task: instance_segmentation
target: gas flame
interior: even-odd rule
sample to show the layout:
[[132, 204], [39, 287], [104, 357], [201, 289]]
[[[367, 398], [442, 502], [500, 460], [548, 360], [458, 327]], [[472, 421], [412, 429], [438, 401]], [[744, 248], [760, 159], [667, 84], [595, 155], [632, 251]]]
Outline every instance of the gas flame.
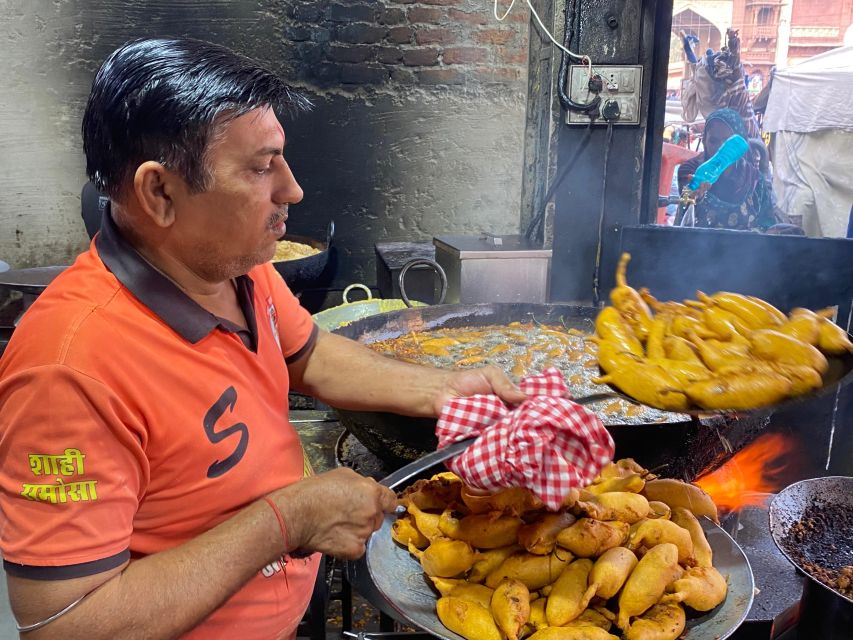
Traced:
[[786, 485], [783, 474], [788, 466], [785, 458], [798, 447], [796, 440], [781, 434], [764, 434], [732, 457], [725, 465], [713, 472], [696, 480], [695, 483], [708, 493], [720, 509], [726, 511], [737, 511], [747, 506], [764, 506], [769, 496]]

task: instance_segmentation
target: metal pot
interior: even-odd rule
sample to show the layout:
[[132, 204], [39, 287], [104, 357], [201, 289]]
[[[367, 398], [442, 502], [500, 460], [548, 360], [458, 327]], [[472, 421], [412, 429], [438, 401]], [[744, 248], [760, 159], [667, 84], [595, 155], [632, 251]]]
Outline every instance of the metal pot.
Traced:
[[283, 278], [291, 290], [296, 292], [304, 289], [319, 278], [328, 264], [331, 245], [334, 236], [335, 228], [334, 222], [330, 221], [325, 242], [301, 235], [287, 234], [280, 239], [299, 243], [311, 246], [319, 250], [319, 253], [299, 259], [291, 260], [273, 261], [273, 266]]
[[[607, 417], [603, 418], [616, 443], [616, 456], [641, 458], [649, 469], [665, 468], [666, 475], [691, 479], [722, 464], [732, 453], [753, 439], [767, 424], [767, 418], [730, 420], [719, 416], [706, 422], [672, 414], [669, 422], [645, 424], [607, 424]], [[368, 344], [409, 333], [444, 328], [507, 324], [514, 321], [535, 321], [543, 323], [558, 324], [592, 333], [597, 308], [558, 304], [506, 303], [469, 305], [439, 305], [380, 314], [353, 322], [333, 332]], [[388, 413], [336, 409], [341, 422], [370, 451], [395, 468], [417, 459], [436, 448], [435, 420], [431, 418], [411, 418]], [[717, 434], [725, 429], [725, 443]]]
[[[812, 637], [824, 640], [839, 640], [849, 638], [853, 624], [853, 600], [820, 581], [804, 566], [804, 562], [829, 568], [853, 564], [853, 549], [849, 527], [853, 524], [853, 477], [831, 476], [804, 480], [786, 487], [772, 499], [769, 510], [769, 519], [771, 534], [778, 548], [799, 571], [805, 574], [806, 580], [799, 608], [799, 619], [797, 623], [797, 637]], [[802, 520], [810, 508], [829, 510], [826, 530], [815, 533], [800, 542], [793, 538], [791, 527]], [[837, 518], [839, 513], [846, 514], [844, 518]], [[844, 530], [845, 520], [848, 530]]]
[[[401, 310], [411, 307], [427, 306], [422, 302], [410, 300], [406, 292], [404, 279], [406, 274], [413, 265], [424, 264], [431, 266], [439, 277], [441, 286], [438, 304], [443, 304], [447, 291], [447, 277], [441, 266], [433, 260], [427, 259], [415, 259], [405, 264], [399, 275], [399, 286], [402, 299], [374, 299], [370, 288], [360, 283], [354, 283], [345, 288], [342, 294], [343, 304], [313, 314], [314, 321], [321, 329], [332, 331], [362, 318], [388, 312]], [[367, 299], [355, 301], [349, 301], [349, 293], [356, 289], [364, 291]]]

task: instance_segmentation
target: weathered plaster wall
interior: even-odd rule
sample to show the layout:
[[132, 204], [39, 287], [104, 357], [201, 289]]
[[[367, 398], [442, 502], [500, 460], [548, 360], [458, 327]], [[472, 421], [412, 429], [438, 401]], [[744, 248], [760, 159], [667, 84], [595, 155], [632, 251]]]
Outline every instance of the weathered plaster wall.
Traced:
[[292, 209], [291, 232], [319, 236], [332, 218], [337, 223], [340, 258], [336, 286], [356, 280], [374, 281], [373, 243], [382, 240], [425, 240], [438, 233], [517, 232], [519, 225], [527, 44], [527, 15], [517, 7], [511, 20], [499, 25], [491, 15], [491, 3], [470, 0], [295, 2], [261, 0], [0, 0], [0, 229], [0, 258], [17, 267], [69, 262], [87, 243], [79, 211], [79, 192], [85, 180], [79, 124], [92, 77], [103, 57], [129, 38], [153, 35], [188, 35], [219, 42], [268, 63], [311, 96], [316, 109], [285, 125], [289, 136], [288, 157], [307, 194], [304, 203]]

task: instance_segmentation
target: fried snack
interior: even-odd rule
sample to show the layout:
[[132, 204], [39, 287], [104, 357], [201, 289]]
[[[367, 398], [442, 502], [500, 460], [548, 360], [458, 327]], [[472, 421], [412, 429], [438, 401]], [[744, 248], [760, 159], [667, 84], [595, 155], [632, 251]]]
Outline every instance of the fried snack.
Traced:
[[732, 368], [741, 366], [749, 362], [749, 345], [737, 343], [728, 343], [717, 340], [701, 338], [696, 332], [690, 332], [690, 338], [692, 342], [698, 349], [701, 359], [709, 369], [716, 371], [726, 368]]
[[717, 409], [746, 410], [754, 407], [774, 404], [789, 396], [793, 388], [792, 381], [781, 374], [749, 373], [742, 373], [733, 375], [721, 376], [693, 383], [685, 389], [686, 396], [694, 403], [706, 409]]
[[477, 603], [450, 596], [440, 598], [437, 602], [436, 608], [439, 619], [447, 628], [469, 640], [503, 640], [500, 632], [489, 609]]
[[489, 574], [500, 566], [507, 558], [521, 550], [520, 545], [515, 544], [505, 547], [477, 553], [475, 557], [475, 561], [468, 575], [469, 582], [479, 583], [483, 582]]
[[411, 514], [418, 531], [431, 541], [443, 537], [439, 527], [440, 515], [426, 512], [421, 510], [413, 503], [409, 503], [407, 506], [408, 513]]
[[494, 511], [498, 511], [512, 515], [518, 516], [529, 511], [541, 509], [543, 504], [536, 496], [527, 489], [522, 487], [506, 489], [493, 494], [481, 494], [474, 492], [470, 487], [464, 486], [461, 490], [461, 498], [463, 502], [474, 515]]
[[[606, 464], [593, 484], [573, 492], [581, 497], [570, 513], [568, 506], [555, 513], [542, 509], [526, 511], [523, 519], [508, 510], [461, 516], [459, 503], [446, 505], [441, 514], [420, 510], [413, 495], [434, 496], [423, 482], [407, 494], [410, 513], [401, 517], [391, 533], [400, 543], [409, 538], [408, 551], [417, 558], [440, 596], [437, 600], [438, 618], [450, 629], [470, 640], [518, 640], [529, 638], [599, 640], [617, 638], [609, 633], [614, 622], [623, 631], [623, 639], [671, 639], [683, 629], [683, 604], [706, 612], [726, 598], [725, 579], [711, 566], [712, 552], [697, 517], [682, 504], [716, 515], [715, 506], [700, 488], [679, 481], [658, 479], [633, 460], [625, 459]], [[416, 517], [430, 525], [440, 524], [439, 535], [422, 551], [415, 546], [419, 532]], [[507, 530], [516, 533], [512, 543], [492, 550], [475, 546], [505, 536]], [[433, 477], [437, 481], [455, 481], [455, 476]], [[525, 496], [518, 494], [510, 503], [522, 504]], [[643, 492], [605, 490], [632, 487]], [[465, 534], [466, 540], [444, 537]], [[588, 515], [571, 522], [581, 511]], [[460, 496], [469, 491], [463, 486]]]
[[694, 382], [705, 380], [710, 378], [714, 374], [701, 362], [691, 362], [675, 360], [664, 358], [653, 359], [649, 357], [646, 361], [647, 363], [661, 367], [680, 384], [679, 388], [683, 388]]
[[648, 336], [646, 342], [646, 356], [651, 359], [661, 359], [666, 357], [664, 346], [664, 337], [668, 331], [671, 319], [668, 315], [664, 314], [655, 317], [650, 326]]
[[667, 359], [703, 364], [696, 349], [690, 341], [674, 335], [664, 336], [663, 343], [665, 356]]
[[680, 507], [688, 509], [697, 517], [707, 516], [716, 523], [719, 523], [717, 508], [710, 496], [698, 486], [676, 479], [656, 479], [647, 482], [642, 493], [650, 501], [658, 501], [663, 502], [673, 509]]
[[524, 553], [517, 553], [504, 560], [498, 568], [494, 570], [486, 577], [485, 585], [493, 589], [503, 580], [507, 578], [519, 580], [527, 586], [529, 590], [534, 591], [551, 584], [557, 579], [564, 569], [573, 559], [572, 554], [562, 550], [556, 550], [551, 554], [546, 556]]
[[708, 567], [712, 566], [713, 554], [712, 550], [699, 521], [694, 513], [688, 509], [681, 507], [675, 507], [672, 511], [672, 520], [681, 527], [687, 530], [690, 534], [693, 545], [693, 556], [696, 566], [703, 567]]
[[672, 316], [677, 316], [690, 315], [693, 311], [684, 304], [672, 301], [662, 302], [653, 296], [648, 288], [643, 287], [639, 289], [639, 293], [642, 298], [652, 310], [656, 314], [668, 314]]
[[638, 527], [630, 533], [627, 548], [634, 552], [644, 546], [650, 548], [665, 542], [674, 544], [678, 550], [678, 562], [683, 565], [694, 563], [693, 556], [693, 542], [690, 532], [676, 523], [666, 519], [650, 519], [640, 522]]
[[727, 584], [725, 578], [713, 567], [693, 567], [687, 569], [682, 576], [670, 584], [667, 589], [672, 592], [662, 598], [661, 603], [683, 603], [698, 611], [710, 611], [725, 599], [727, 592]]
[[633, 473], [624, 477], [607, 478], [586, 487], [586, 491], [595, 495], [610, 492], [628, 492], [637, 493], [641, 492], [645, 485], [645, 480], [639, 474]]
[[578, 617], [586, 608], [592, 595], [587, 596], [589, 575], [594, 563], [588, 559], [578, 559], [567, 566], [553, 585], [548, 597], [546, 605], [546, 616], [549, 624], [553, 626], [562, 626]]
[[497, 586], [492, 595], [490, 605], [491, 612], [498, 627], [509, 640], [517, 640], [524, 626], [528, 622], [530, 615], [530, 594], [528, 588], [518, 580], [505, 579]]
[[782, 325], [787, 319], [785, 315], [775, 307], [764, 301], [754, 297], [726, 292], [718, 292], [709, 297], [697, 291], [697, 297], [704, 302], [717, 306], [736, 315], [752, 329], [759, 329]]
[[589, 518], [580, 518], [577, 522], [559, 533], [557, 537], [557, 544], [564, 549], [566, 549], [576, 556], [588, 558], [596, 557], [608, 549], [622, 545], [627, 539], [630, 525], [624, 522], [605, 522]]
[[421, 550], [426, 548], [430, 543], [429, 539], [427, 538], [418, 530], [410, 516], [394, 521], [391, 526], [391, 534], [394, 541], [406, 547], [410, 544]]
[[487, 608], [490, 608], [491, 598], [494, 590], [479, 584], [473, 584], [462, 579], [451, 579], [432, 576], [430, 578], [436, 588], [442, 596], [451, 596], [456, 597], [477, 603]]
[[600, 339], [596, 339], [598, 345], [596, 358], [601, 369], [607, 373], [615, 371], [627, 365], [643, 361], [640, 357], [630, 352], [625, 350], [624, 346], [611, 340]]
[[643, 557], [632, 572], [625, 584], [619, 597], [618, 604], [619, 609], [616, 624], [623, 631], [627, 630], [630, 618], [642, 614], [659, 601], [669, 583], [673, 581], [683, 571], [678, 564], [678, 549], [674, 544], [664, 543], [651, 548]]
[[521, 527], [518, 531], [517, 537], [518, 543], [530, 553], [541, 555], [546, 555], [552, 553], [556, 545], [556, 539], [559, 532], [576, 522], [575, 516], [570, 513], [564, 511], [562, 512], [546, 514], [532, 523]]
[[642, 357], [644, 353], [642, 345], [617, 309], [613, 307], [606, 307], [598, 313], [595, 321], [596, 333], [601, 339], [609, 341], [617, 345], [623, 351]]
[[531, 602], [530, 607], [530, 613], [527, 626], [531, 631], [535, 631], [548, 625], [545, 610], [546, 602], [546, 598], [539, 598]]
[[730, 312], [720, 308], [711, 306], [705, 309], [702, 314], [701, 321], [711, 332], [715, 334], [721, 339], [729, 341], [744, 341], [744, 337], [750, 333], [753, 329], [736, 315]]
[[498, 512], [470, 515], [458, 519], [452, 508], [447, 508], [441, 515], [439, 521], [439, 530], [447, 537], [468, 542], [472, 546], [482, 549], [493, 549], [507, 546], [515, 543], [518, 537], [518, 532], [523, 523], [522, 519], [514, 516], [503, 516]]
[[821, 318], [814, 313], [806, 309], [798, 308], [791, 311], [790, 318], [782, 325], [776, 328], [778, 332], [796, 339], [807, 344], [814, 346], [818, 345], [820, 330], [820, 324]]
[[[588, 578], [588, 590], [586, 595], [590, 597], [597, 596], [605, 599], [609, 599], [616, 595], [638, 563], [638, 559], [634, 553], [625, 547], [614, 547], [601, 554], [593, 565]], [[609, 629], [609, 625], [605, 628]]]
[[795, 365], [757, 360], [744, 365], [721, 370], [717, 372], [721, 377], [749, 373], [755, 373], [772, 376], [781, 375], [789, 380], [791, 384], [790, 395], [795, 396], [811, 391], [820, 387], [823, 382], [821, 374], [813, 368], [803, 365]]
[[750, 335], [751, 353], [758, 357], [763, 359], [785, 364], [809, 366], [823, 375], [828, 369], [828, 362], [825, 356], [816, 348], [792, 337], [773, 330], [766, 329], [753, 331]]
[[469, 570], [473, 564], [475, 557], [474, 551], [469, 544], [460, 540], [436, 539], [424, 551], [420, 551], [413, 545], [409, 545], [409, 550], [420, 562], [427, 576], [433, 576], [451, 578], [459, 575]]
[[595, 481], [596, 482], [610, 478], [620, 478], [632, 475], [639, 475], [644, 477], [650, 472], [640, 465], [632, 458], [625, 458], [617, 461], [611, 461], [604, 466]]
[[649, 512], [648, 500], [640, 494], [628, 492], [607, 492], [596, 496], [592, 496], [590, 500], [578, 502], [578, 507], [595, 520], [619, 521], [632, 524], [641, 520], [647, 516]]
[[631, 397], [646, 405], [670, 411], [683, 411], [688, 409], [688, 402], [676, 379], [667, 373], [663, 368], [641, 362], [637, 362], [622, 367], [602, 377], [591, 379], [594, 384], [612, 384]]
[[629, 253], [622, 253], [616, 271], [616, 287], [610, 291], [610, 299], [612, 304], [621, 314], [640, 340], [645, 341], [648, 335], [652, 322], [652, 315], [647, 304], [639, 293], [628, 285], [626, 275], [627, 265], [631, 257]]
[[671, 508], [666, 503], [658, 501], [650, 501], [649, 504], [650, 510], [648, 518], [652, 519], [654, 518], [671, 519]]
[[580, 498], [580, 490], [576, 488], [572, 488], [564, 497], [561, 504], [561, 508], [566, 509], [573, 507], [577, 502]]
[[449, 505], [460, 500], [462, 481], [454, 473], [438, 474], [429, 480], [423, 479], [419, 480], [402, 492], [400, 499], [405, 504], [414, 503], [420, 510], [443, 510]]
[[820, 324], [818, 342], [818, 346], [820, 350], [831, 355], [842, 355], [845, 353], [853, 353], [853, 342], [851, 342], [847, 333], [840, 327], [827, 318], [820, 318]]
[[570, 627], [592, 626], [601, 628], [605, 631], [609, 631], [612, 626], [612, 621], [598, 610], [591, 608], [587, 608], [574, 620], [566, 625]]
[[657, 604], [644, 614], [635, 620], [627, 630], [624, 636], [625, 640], [676, 640], [684, 630], [686, 623], [686, 616], [683, 608], [676, 604]]
[[528, 640], [619, 640], [618, 637], [609, 633], [600, 627], [591, 625], [582, 625], [580, 626], [572, 626], [560, 627], [548, 626], [535, 632]]
[[708, 337], [713, 336], [696, 317], [685, 315], [674, 317], [670, 325], [670, 331], [673, 336], [685, 339], [690, 339], [691, 334], [696, 333]]

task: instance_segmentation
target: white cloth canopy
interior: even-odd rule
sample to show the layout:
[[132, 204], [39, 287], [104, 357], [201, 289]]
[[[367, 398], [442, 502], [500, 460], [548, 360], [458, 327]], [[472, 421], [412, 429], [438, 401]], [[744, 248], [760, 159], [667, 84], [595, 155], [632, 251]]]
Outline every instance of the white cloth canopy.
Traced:
[[784, 131], [806, 133], [829, 129], [853, 130], [853, 46], [844, 46], [829, 51], [787, 68], [776, 70], [762, 128], [768, 132]]

